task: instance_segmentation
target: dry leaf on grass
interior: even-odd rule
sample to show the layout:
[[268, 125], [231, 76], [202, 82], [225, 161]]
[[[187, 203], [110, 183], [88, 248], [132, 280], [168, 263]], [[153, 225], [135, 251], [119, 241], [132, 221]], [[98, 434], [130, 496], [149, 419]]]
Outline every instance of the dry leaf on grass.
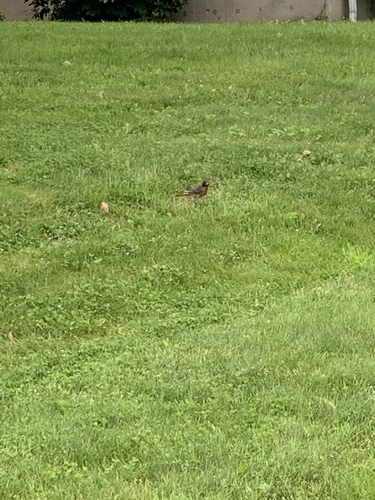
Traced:
[[101, 208], [100, 206], [102, 212], [105, 213], [109, 213], [109, 206], [107, 202], [103, 201], [101, 204]]

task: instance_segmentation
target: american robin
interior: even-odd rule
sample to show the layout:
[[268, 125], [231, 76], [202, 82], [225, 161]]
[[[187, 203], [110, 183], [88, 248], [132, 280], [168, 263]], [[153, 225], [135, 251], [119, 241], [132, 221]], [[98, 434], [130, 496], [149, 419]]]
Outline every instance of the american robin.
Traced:
[[188, 196], [192, 197], [196, 200], [206, 195], [208, 190], [209, 184], [207, 181], [203, 181], [202, 184], [192, 189], [176, 195], [177, 196]]

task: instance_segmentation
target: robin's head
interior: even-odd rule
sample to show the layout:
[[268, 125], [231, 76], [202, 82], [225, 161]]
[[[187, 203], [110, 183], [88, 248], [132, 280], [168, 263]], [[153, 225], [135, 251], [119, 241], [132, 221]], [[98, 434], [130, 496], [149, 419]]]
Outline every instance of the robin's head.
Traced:
[[204, 180], [202, 183], [202, 187], [208, 187], [209, 185], [208, 181]]

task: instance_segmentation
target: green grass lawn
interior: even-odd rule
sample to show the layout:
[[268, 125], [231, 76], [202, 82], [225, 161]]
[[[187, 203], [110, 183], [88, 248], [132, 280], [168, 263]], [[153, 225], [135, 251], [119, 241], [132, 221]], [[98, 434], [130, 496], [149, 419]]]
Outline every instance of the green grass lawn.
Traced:
[[[0, 499], [236, 499], [373, 499], [375, 488], [375, 187], [374, 164], [375, 68], [373, 23], [252, 24], [248, 25], [45, 24], [36, 22], [0, 24], [0, 424]], [[212, 183], [208, 195], [195, 203], [180, 203], [173, 194], [207, 179]], [[103, 199], [110, 204], [110, 215], [99, 212]]]

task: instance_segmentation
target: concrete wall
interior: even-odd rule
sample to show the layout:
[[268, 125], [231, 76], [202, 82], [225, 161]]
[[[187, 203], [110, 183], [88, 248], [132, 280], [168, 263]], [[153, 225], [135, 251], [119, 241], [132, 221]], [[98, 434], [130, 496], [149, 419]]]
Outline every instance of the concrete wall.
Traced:
[[[264, 21], [309, 20], [320, 19], [341, 20], [348, 17], [348, 0], [191, 0], [171, 19], [175, 21], [197, 22]], [[374, 11], [372, 0], [358, 0], [358, 19], [374, 18]]]
[[357, 0], [358, 2], [358, 18], [359, 20], [370, 19], [374, 19], [375, 17], [375, 3], [371, 0]]
[[[209, 22], [242, 21], [261, 21], [310, 20], [320, 18], [327, 18], [331, 20], [340, 20], [348, 17], [348, 0], [189, 0], [188, 4], [183, 7], [180, 12], [171, 18], [175, 21]], [[31, 8], [21, 0], [0, 0], [0, 13], [5, 15], [6, 20], [31, 20], [33, 15]], [[372, 0], [358, 0], [358, 19], [375, 18], [375, 8]]]
[[19, 20], [28, 20], [32, 19], [33, 13], [31, 7], [25, 4], [23, 0], [0, 0], [0, 12], [4, 15], [6, 20], [10, 21]]

